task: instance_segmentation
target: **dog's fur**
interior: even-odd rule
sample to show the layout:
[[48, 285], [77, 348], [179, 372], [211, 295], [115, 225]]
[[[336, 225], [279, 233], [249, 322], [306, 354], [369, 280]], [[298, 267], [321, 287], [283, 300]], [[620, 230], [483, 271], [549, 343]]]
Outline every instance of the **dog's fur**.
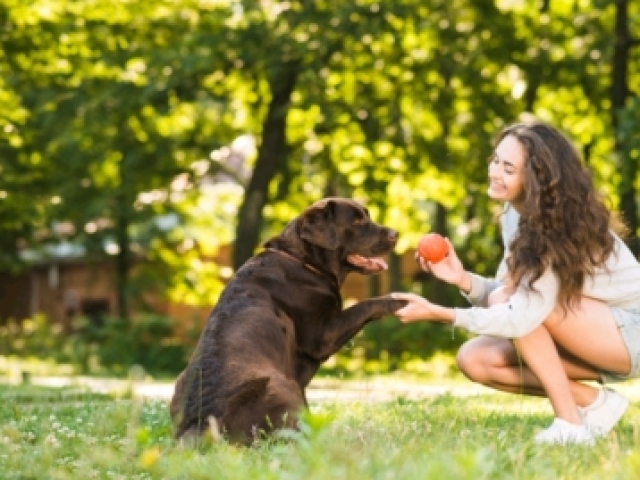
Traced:
[[397, 232], [372, 222], [367, 209], [354, 201], [342, 198], [326, 198], [312, 205], [286, 227], [282, 233], [264, 243], [265, 250], [245, 263], [226, 287], [211, 314], [188, 366], [178, 377], [170, 408], [177, 438], [197, 437], [207, 428], [219, 431], [232, 441], [249, 444], [255, 440], [257, 432], [283, 428], [295, 428], [300, 408], [306, 406], [305, 389], [322, 363], [335, 353], [370, 321], [395, 312], [406, 303], [386, 296], [367, 299], [343, 310], [340, 289], [349, 273], [374, 274], [387, 268], [379, 256], [389, 253], [397, 242]]

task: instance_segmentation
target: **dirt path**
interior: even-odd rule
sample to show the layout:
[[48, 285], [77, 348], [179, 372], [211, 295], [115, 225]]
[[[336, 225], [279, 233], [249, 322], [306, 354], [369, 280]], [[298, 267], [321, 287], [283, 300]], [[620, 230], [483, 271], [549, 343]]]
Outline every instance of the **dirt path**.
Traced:
[[[307, 397], [310, 402], [338, 401], [380, 402], [403, 398], [413, 400], [447, 394], [455, 396], [465, 396], [492, 393], [491, 389], [465, 381], [447, 383], [434, 381], [407, 381], [386, 377], [380, 377], [364, 380], [346, 380], [327, 378], [315, 378], [307, 389]], [[80, 376], [76, 377], [33, 377], [30, 382], [35, 385], [54, 387], [73, 386], [87, 389], [93, 392], [106, 394], [123, 395], [131, 393], [134, 397], [148, 399], [167, 400], [171, 398], [174, 386], [173, 382], [139, 381], [135, 382], [117, 379], [106, 379]], [[640, 399], [640, 379], [611, 386], [632, 399]]]

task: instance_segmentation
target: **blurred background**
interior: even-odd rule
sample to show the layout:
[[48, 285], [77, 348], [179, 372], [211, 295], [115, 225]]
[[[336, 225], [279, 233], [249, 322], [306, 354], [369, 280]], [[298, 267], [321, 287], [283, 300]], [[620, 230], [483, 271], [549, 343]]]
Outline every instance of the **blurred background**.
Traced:
[[[501, 206], [487, 199], [487, 162], [494, 136], [505, 125], [531, 116], [553, 123], [570, 136], [581, 152], [605, 198], [630, 227], [629, 245], [638, 255], [638, 205], [640, 141], [640, 3], [621, 0], [291, 0], [0, 0], [0, 374], [14, 359], [31, 360], [32, 369], [61, 369], [70, 373], [123, 375], [135, 364], [157, 377], [172, 377], [184, 367], [209, 313], [227, 279], [267, 239], [314, 201], [325, 196], [347, 196], [366, 203], [374, 219], [400, 231], [400, 241], [382, 276], [349, 279], [343, 291], [345, 303], [394, 290], [410, 290], [447, 305], [464, 305], [460, 293], [419, 272], [412, 258], [420, 236], [434, 230], [450, 237], [467, 269], [492, 276], [502, 252], [496, 216]], [[341, 376], [402, 371], [430, 374], [424, 362], [450, 356], [466, 336], [437, 324], [400, 325], [394, 317], [369, 325], [354, 342], [329, 361], [322, 372]]]

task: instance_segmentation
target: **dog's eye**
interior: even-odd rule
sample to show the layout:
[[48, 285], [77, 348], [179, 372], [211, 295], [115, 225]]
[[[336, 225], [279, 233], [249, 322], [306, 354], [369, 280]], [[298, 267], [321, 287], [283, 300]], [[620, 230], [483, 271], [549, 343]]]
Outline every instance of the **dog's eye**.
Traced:
[[367, 223], [367, 219], [365, 218], [358, 218], [354, 220], [353, 224], [356, 225], [363, 225]]

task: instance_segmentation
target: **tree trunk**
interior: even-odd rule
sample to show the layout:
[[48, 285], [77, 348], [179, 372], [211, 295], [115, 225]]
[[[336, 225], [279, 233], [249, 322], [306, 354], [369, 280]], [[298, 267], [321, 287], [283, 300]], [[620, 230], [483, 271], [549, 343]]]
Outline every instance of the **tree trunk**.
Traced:
[[619, 188], [620, 204], [622, 216], [630, 231], [629, 246], [637, 257], [640, 252], [640, 245], [638, 245], [637, 233], [638, 223], [634, 184], [637, 172], [637, 162], [628, 156], [619, 136], [619, 112], [624, 106], [629, 93], [627, 77], [631, 39], [628, 26], [628, 0], [616, 0], [615, 43], [612, 70], [611, 98], [612, 102], [612, 123], [614, 132], [615, 144], [614, 148], [620, 163], [621, 181]]
[[268, 187], [287, 155], [286, 130], [286, 119], [290, 102], [290, 98], [295, 87], [298, 74], [298, 62], [290, 62], [284, 64], [269, 80], [272, 96], [267, 115], [263, 124], [262, 141], [258, 150], [258, 155], [253, 173], [245, 192], [244, 198], [239, 213], [233, 255], [233, 268], [236, 270], [253, 255], [255, 249], [259, 242], [262, 222], [262, 211], [268, 199]]
[[[440, 203], [436, 201], [436, 208], [435, 217], [432, 230], [446, 237], [449, 237], [448, 226], [448, 217], [446, 208]], [[431, 277], [432, 283], [429, 289], [431, 298], [438, 303], [444, 303], [446, 302], [448, 286], [445, 282], [438, 280], [434, 277]]]
[[130, 259], [129, 248], [128, 221], [125, 214], [120, 213], [117, 218], [116, 232], [119, 249], [116, 259], [116, 281], [117, 303], [117, 313], [120, 318], [125, 319], [129, 318], [127, 293], [128, 287]]
[[403, 282], [402, 258], [398, 253], [392, 252], [389, 257], [389, 261], [388, 263], [389, 269], [388, 273], [389, 277], [389, 291], [392, 292], [397, 291], [401, 291], [405, 289]]
[[129, 320], [128, 295], [129, 278], [130, 266], [130, 252], [129, 247], [130, 241], [128, 228], [130, 224], [130, 211], [132, 207], [133, 201], [130, 194], [131, 188], [128, 182], [129, 177], [128, 173], [131, 169], [131, 159], [130, 154], [125, 156], [119, 166], [119, 173], [120, 185], [114, 197], [115, 205], [115, 210], [114, 214], [116, 242], [118, 246], [118, 252], [115, 259], [115, 278], [116, 300], [117, 301], [116, 310], [118, 317]]

